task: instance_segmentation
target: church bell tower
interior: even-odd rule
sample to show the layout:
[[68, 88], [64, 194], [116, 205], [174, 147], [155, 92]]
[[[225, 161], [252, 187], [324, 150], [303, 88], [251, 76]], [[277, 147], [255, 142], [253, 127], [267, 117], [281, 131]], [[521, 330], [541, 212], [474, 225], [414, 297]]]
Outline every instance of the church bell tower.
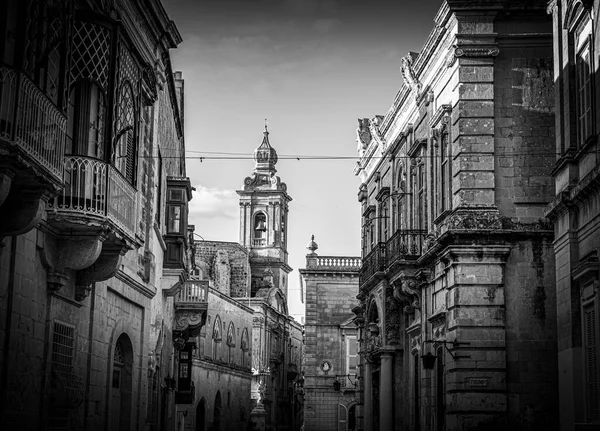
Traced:
[[287, 239], [288, 211], [288, 204], [292, 199], [287, 193], [287, 187], [276, 174], [277, 153], [271, 146], [269, 140], [269, 134], [266, 123], [262, 142], [254, 151], [255, 166], [252, 176], [245, 178], [241, 190], [236, 191], [240, 197], [240, 235], [239, 242], [250, 252], [250, 263], [252, 275], [252, 297], [259, 289], [265, 273], [271, 272], [273, 276], [273, 285], [281, 290], [288, 301], [288, 274], [293, 270], [288, 264]]

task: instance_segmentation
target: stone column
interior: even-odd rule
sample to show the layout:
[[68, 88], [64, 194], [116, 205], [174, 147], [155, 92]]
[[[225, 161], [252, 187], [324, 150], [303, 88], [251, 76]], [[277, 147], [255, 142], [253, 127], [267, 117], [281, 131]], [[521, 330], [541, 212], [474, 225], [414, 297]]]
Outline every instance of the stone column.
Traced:
[[384, 431], [393, 430], [393, 375], [392, 371], [393, 359], [394, 354], [393, 350], [386, 350], [381, 353], [380, 384], [380, 430]]
[[367, 360], [365, 363], [364, 386], [364, 431], [373, 431], [372, 426], [372, 363]]

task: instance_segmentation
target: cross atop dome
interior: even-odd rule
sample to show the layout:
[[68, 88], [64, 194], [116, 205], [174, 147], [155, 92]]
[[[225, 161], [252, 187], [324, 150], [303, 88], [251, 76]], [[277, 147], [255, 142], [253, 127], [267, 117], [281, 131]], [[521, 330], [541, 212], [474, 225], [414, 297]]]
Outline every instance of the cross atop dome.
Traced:
[[271, 147], [268, 136], [269, 136], [267, 119], [265, 119], [265, 129], [263, 133], [263, 139], [261, 144], [255, 149], [253, 157], [255, 161], [255, 165], [254, 172], [259, 173], [266, 173], [273, 174], [277, 171], [275, 167], [278, 160], [276, 151]]

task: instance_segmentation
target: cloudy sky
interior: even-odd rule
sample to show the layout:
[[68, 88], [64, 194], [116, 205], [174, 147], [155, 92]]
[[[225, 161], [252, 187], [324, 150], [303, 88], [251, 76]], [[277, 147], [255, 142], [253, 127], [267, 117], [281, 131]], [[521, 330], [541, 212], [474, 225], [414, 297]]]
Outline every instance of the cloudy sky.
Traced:
[[[190, 222], [195, 225], [197, 233], [207, 240], [239, 241], [239, 210], [237, 190], [253, 169], [252, 151], [261, 143], [264, 119], [268, 119], [270, 141], [280, 158], [276, 169], [291, 196], [288, 239], [289, 264], [295, 269], [290, 275], [290, 311], [298, 320], [305, 310], [301, 302], [298, 269], [305, 267], [306, 245], [314, 233], [319, 255], [360, 256], [360, 209], [357, 197], [359, 182], [352, 172], [355, 163], [357, 119], [386, 113], [402, 83], [399, 60], [409, 51], [419, 51], [433, 27], [433, 20], [442, 0], [403, 1], [399, 0], [163, 0], [164, 6], [185, 40], [172, 54], [174, 70], [182, 70], [185, 81], [185, 131], [187, 154], [187, 172], [197, 190], [191, 205]], [[335, 156], [341, 159], [307, 160], [301, 156]]]

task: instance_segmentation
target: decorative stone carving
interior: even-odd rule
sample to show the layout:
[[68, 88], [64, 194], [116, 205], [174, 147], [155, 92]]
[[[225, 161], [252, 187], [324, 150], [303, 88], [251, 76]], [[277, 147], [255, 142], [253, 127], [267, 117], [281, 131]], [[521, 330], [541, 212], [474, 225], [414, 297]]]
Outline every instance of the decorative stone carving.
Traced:
[[401, 274], [398, 278], [393, 281], [393, 296], [399, 300], [405, 302], [404, 312], [410, 314], [414, 313], [415, 310], [420, 308], [421, 300], [421, 293], [418, 287], [416, 277], [404, 274]]
[[64, 286], [65, 286], [68, 280], [68, 275], [63, 272], [55, 271], [50, 269], [47, 274], [47, 287], [50, 292], [57, 292]]
[[358, 148], [357, 146], [357, 150], [360, 156], [362, 156], [362, 152], [367, 148], [371, 141], [372, 137], [370, 130], [370, 122], [368, 118], [363, 118], [358, 120], [358, 128], [356, 129]]
[[400, 63], [402, 63], [401, 68], [402, 75], [405, 83], [410, 88], [413, 93], [415, 98], [418, 99], [421, 93], [422, 89], [422, 83], [419, 81], [413, 68], [413, 56], [417, 55], [414, 53], [410, 53], [402, 58]]
[[461, 210], [463, 211], [458, 211], [448, 217], [444, 223], [448, 229], [482, 230], [480, 229], [491, 230], [502, 229], [502, 223], [497, 210]]
[[456, 59], [461, 57], [468, 58], [496, 57], [499, 53], [499, 48], [495, 46], [487, 46], [482, 47], [478, 46], [454, 46], [454, 49], [451, 49], [447, 58], [446, 59], [446, 66], [450, 67], [455, 63]]
[[386, 308], [385, 315], [386, 319], [385, 323], [386, 339], [388, 345], [398, 345], [400, 340], [400, 310], [401, 309], [400, 302], [395, 296], [392, 288], [388, 287], [386, 290]]
[[77, 284], [75, 288], [75, 299], [80, 302], [84, 300], [90, 294], [91, 290], [91, 284]]

